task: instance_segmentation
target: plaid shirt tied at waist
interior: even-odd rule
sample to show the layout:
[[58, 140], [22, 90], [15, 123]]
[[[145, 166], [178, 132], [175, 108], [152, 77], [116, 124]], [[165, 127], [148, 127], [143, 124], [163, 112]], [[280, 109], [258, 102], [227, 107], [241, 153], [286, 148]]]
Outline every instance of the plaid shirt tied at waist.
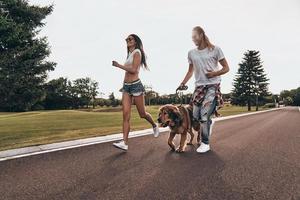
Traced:
[[216, 108], [214, 112], [215, 116], [218, 117], [221, 115], [218, 112], [219, 109], [223, 107], [224, 103], [222, 97], [222, 95], [220, 89], [220, 83], [216, 84], [206, 85], [197, 86], [193, 94], [190, 104], [192, 105], [201, 106], [205, 98], [207, 92], [209, 88], [214, 87], [215, 89], [215, 90]]

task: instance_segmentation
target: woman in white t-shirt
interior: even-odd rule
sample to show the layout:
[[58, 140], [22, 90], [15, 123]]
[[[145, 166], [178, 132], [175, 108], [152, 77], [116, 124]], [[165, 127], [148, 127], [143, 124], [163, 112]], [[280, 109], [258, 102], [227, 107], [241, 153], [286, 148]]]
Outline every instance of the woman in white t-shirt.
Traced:
[[114, 146], [123, 150], [128, 150], [128, 137], [130, 129], [130, 124], [131, 106], [133, 99], [136, 106], [140, 117], [145, 119], [152, 125], [153, 129], [154, 136], [158, 137], [159, 133], [159, 129], [155, 123], [150, 113], [146, 112], [145, 107], [144, 93], [145, 91], [143, 84], [139, 78], [139, 73], [141, 65], [147, 69], [148, 69], [141, 39], [135, 34], [131, 34], [126, 38], [127, 48], [127, 58], [123, 66], [114, 60], [112, 63], [112, 65], [121, 69], [125, 71], [125, 75], [124, 79], [123, 86], [120, 91], [122, 92], [122, 99], [123, 121], [123, 140], [119, 142], [113, 143]]
[[[195, 121], [199, 121], [201, 125], [201, 142], [200, 146], [196, 151], [200, 153], [204, 153], [210, 150], [209, 141], [209, 137], [211, 134], [213, 120], [212, 122], [211, 118], [213, 113], [217, 114], [218, 108], [222, 106], [223, 102], [220, 90], [221, 76], [229, 71], [229, 67], [227, 62], [220, 47], [213, 45], [209, 40], [204, 31], [201, 27], [198, 26], [193, 29], [192, 35], [192, 39], [196, 46], [196, 48], [189, 51], [188, 54], [189, 69], [179, 87], [181, 87], [185, 85], [194, 73], [195, 81], [195, 90], [192, 97], [191, 102], [193, 106], [193, 117]], [[221, 66], [218, 65], [220, 62]]]

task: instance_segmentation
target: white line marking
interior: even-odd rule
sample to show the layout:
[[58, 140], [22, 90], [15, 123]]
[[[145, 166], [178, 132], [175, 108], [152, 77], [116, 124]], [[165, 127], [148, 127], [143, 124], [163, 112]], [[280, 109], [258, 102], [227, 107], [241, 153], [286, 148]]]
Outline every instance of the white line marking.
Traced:
[[236, 118], [246, 116], [257, 114], [268, 112], [278, 110], [284, 109], [286, 107], [282, 107], [280, 108], [275, 108], [267, 110], [260, 111], [254, 112], [245, 113], [241, 114], [227, 116], [225, 117], [216, 118], [213, 120], [218, 121], [222, 121], [224, 120]]
[[[120, 134], [116, 134], [96, 137], [91, 138], [81, 139], [71, 141], [48, 144], [31, 147], [26, 147], [17, 149], [13, 149], [0, 152], [0, 162], [3, 161], [18, 158], [24, 157], [41, 154], [64, 150], [81, 147], [98, 144], [103, 143], [120, 140], [123, 138], [123, 133], [118, 133]], [[130, 131], [129, 138], [133, 138], [143, 136], [149, 135], [153, 134], [152, 129], [146, 129], [144, 130], [143, 130], [131, 132]], [[160, 132], [165, 132], [169, 130], [169, 128], [160, 128]]]
[[[37, 146], [14, 149], [4, 151], [0, 151], [0, 161], [4, 161], [18, 158], [41, 154], [70, 149], [75, 148], [98, 144], [103, 143], [120, 140], [122, 139], [122, 133], [117, 133], [119, 134], [114, 134], [110, 135], [95, 137], [64, 142], [60, 142], [56, 143], [41, 145]], [[257, 114], [278, 110], [282, 109], [284, 108], [275, 108], [273, 109], [248, 113], [229, 116], [212, 119], [215, 121], [221, 121], [240, 117]], [[147, 129], [143, 130], [130, 132], [129, 138], [144, 136], [153, 134], [152, 129]], [[169, 130], [169, 128], [160, 128], [160, 132], [165, 132]], [[300, 106], [299, 109], [300, 112]]]

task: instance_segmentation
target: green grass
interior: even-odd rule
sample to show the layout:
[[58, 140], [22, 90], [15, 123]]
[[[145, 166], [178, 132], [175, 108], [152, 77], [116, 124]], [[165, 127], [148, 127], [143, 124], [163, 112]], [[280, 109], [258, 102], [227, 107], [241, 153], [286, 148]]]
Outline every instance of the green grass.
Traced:
[[[0, 113], [0, 150], [3, 150], [28, 146], [43, 144], [82, 138], [118, 133], [122, 131], [122, 113], [120, 108], [99, 108], [101, 109], [87, 110], [70, 110], [48, 111], [39, 111], [16, 113]], [[139, 118], [136, 108], [133, 106], [132, 111], [131, 120], [132, 130], [138, 130], [152, 127], [144, 120]], [[232, 106], [228, 105], [221, 109], [220, 113], [225, 116], [247, 112], [247, 107], [242, 107]], [[147, 107], [147, 111], [151, 113], [154, 119], [156, 120], [159, 106], [152, 106]]]

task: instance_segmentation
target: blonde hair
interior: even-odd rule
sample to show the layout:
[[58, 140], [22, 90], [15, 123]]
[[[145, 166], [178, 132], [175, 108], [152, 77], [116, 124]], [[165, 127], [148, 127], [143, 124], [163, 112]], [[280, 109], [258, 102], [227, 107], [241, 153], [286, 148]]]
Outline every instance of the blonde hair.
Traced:
[[210, 42], [208, 37], [206, 35], [204, 29], [199, 26], [197, 26], [193, 28], [193, 31], [196, 31], [199, 35], [203, 34], [203, 39], [202, 39], [205, 43], [208, 48], [212, 50], [212, 48], [213, 50], [215, 46]]

